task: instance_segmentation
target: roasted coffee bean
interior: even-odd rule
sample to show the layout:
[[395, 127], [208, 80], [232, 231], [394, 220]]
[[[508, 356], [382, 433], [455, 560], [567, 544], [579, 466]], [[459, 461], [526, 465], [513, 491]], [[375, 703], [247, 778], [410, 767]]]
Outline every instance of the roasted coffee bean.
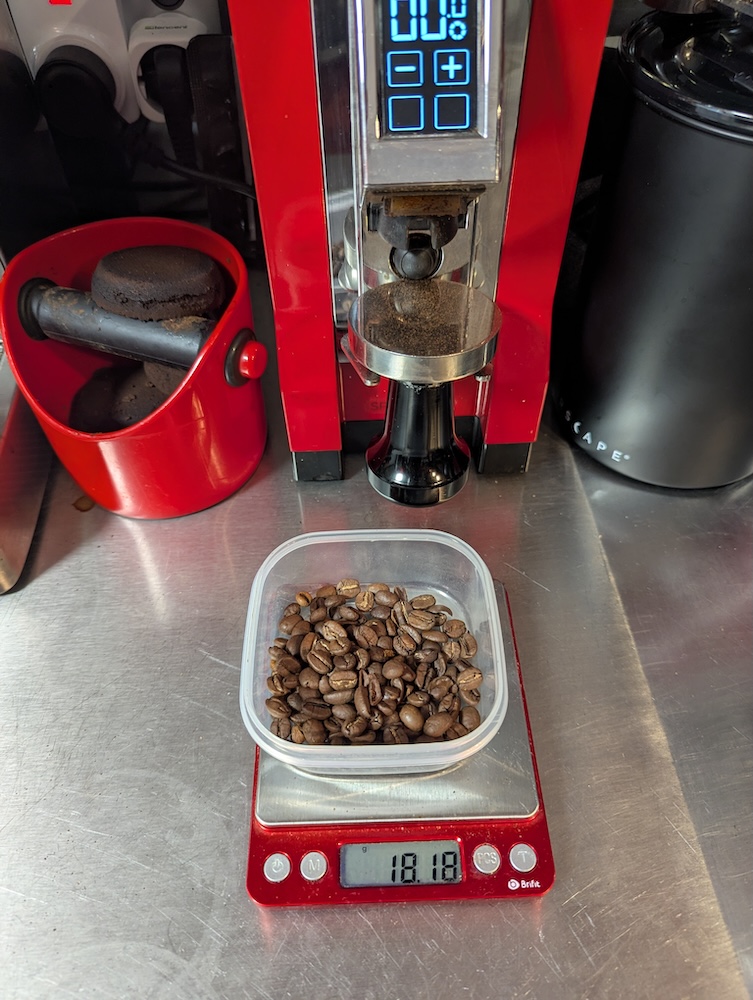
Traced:
[[321, 688], [307, 688], [299, 687], [295, 692], [300, 698], [303, 703], [310, 701], [317, 700], [322, 693]]
[[278, 626], [280, 631], [285, 634], [288, 635], [292, 634], [294, 627], [303, 621], [300, 615], [296, 613], [297, 614], [289, 614], [281, 619]]
[[434, 596], [430, 594], [422, 594], [424, 595], [419, 595], [413, 598], [410, 603], [415, 610], [422, 610], [431, 608], [436, 604], [436, 600]]
[[445, 712], [439, 712], [426, 719], [423, 725], [423, 731], [425, 735], [436, 738], [444, 735], [453, 723], [454, 721], [452, 716]]
[[333, 691], [323, 696], [323, 699], [326, 703], [331, 705], [347, 703], [353, 700], [353, 689], [345, 689], [341, 690]]
[[357, 609], [348, 605], [343, 605], [337, 608], [337, 620], [351, 622], [360, 620], [360, 615]]
[[295, 657], [286, 654], [274, 660], [273, 668], [276, 672], [283, 675], [292, 674], [298, 674], [302, 666], [299, 660]]
[[328, 619], [321, 623], [321, 633], [324, 638], [329, 641], [336, 640], [348, 640], [348, 634], [344, 626], [338, 622]]
[[316, 590], [316, 597], [323, 598], [331, 596], [335, 596], [337, 592], [335, 587], [330, 584], [325, 585]]
[[403, 705], [399, 712], [399, 716], [401, 721], [406, 728], [412, 732], [416, 733], [422, 731], [424, 724], [424, 719], [422, 713], [413, 704]]
[[325, 742], [327, 733], [319, 719], [309, 719], [302, 724], [301, 728], [306, 742], [310, 744], [320, 744]]
[[360, 647], [367, 649], [375, 645], [379, 636], [374, 627], [369, 625], [362, 625], [355, 628], [353, 634], [355, 640]]
[[360, 647], [356, 647], [354, 650], [354, 654], [356, 659], [356, 669], [360, 671], [364, 670], [369, 666], [371, 659], [369, 651]]
[[374, 607], [375, 601], [375, 597], [373, 592], [366, 590], [361, 590], [355, 599], [355, 606], [358, 611], [363, 612], [370, 612]]
[[459, 675], [457, 681], [459, 688], [464, 691], [478, 688], [481, 684], [483, 680], [483, 674], [477, 667], [467, 666]]
[[340, 580], [336, 586], [337, 593], [349, 598], [355, 598], [361, 589], [358, 581], [351, 578], [346, 578], [341, 580]]
[[307, 702], [303, 707], [302, 712], [307, 718], [323, 720], [327, 718], [331, 715], [331, 707], [323, 703], [315, 702]]
[[459, 639], [467, 630], [466, 623], [458, 619], [450, 619], [444, 623], [443, 630], [446, 636], [450, 637], [452, 639]]
[[341, 730], [343, 735], [350, 739], [359, 736], [364, 733], [368, 725], [367, 718], [360, 715], [354, 719], [343, 724]]
[[406, 667], [405, 661], [399, 658], [393, 658], [393, 659], [386, 661], [383, 666], [383, 675], [386, 679], [391, 680], [402, 677]]
[[376, 742], [377, 735], [373, 730], [368, 730], [358, 736], [349, 738], [352, 745], [370, 744]]
[[372, 730], [377, 731], [382, 729], [385, 717], [379, 710], [373, 710], [368, 720], [369, 725]]
[[420, 631], [425, 632], [433, 629], [435, 620], [433, 615], [426, 610], [415, 609], [415, 604], [413, 609], [407, 616], [407, 624]]
[[302, 620], [294, 625], [290, 633], [291, 636], [303, 636], [312, 630], [312, 627], [308, 621]]
[[459, 688], [459, 691], [462, 702], [467, 705], [475, 707], [480, 703], [481, 694], [478, 688], [468, 689]]
[[326, 650], [318, 649], [314, 649], [308, 654], [307, 661], [308, 665], [320, 674], [326, 674], [332, 669], [333, 665], [330, 653]]
[[310, 627], [308, 630], [300, 631], [294, 631], [286, 643], [284, 648], [288, 654], [294, 657], [298, 657], [300, 652], [301, 645], [304, 637], [310, 630]]
[[334, 691], [339, 691], [346, 690], [355, 688], [358, 683], [358, 676], [356, 672], [351, 670], [335, 670], [327, 676]]
[[392, 608], [398, 601], [398, 596], [393, 592], [388, 589], [387, 590], [379, 589], [374, 595], [375, 604]]
[[383, 741], [386, 745], [407, 744], [411, 741], [406, 729], [402, 726], [386, 726], [383, 732]]
[[464, 659], [471, 659], [478, 653], [478, 645], [476, 639], [470, 632], [466, 632], [460, 637], [459, 641], [461, 648], [461, 653]]
[[301, 670], [298, 679], [300, 685], [305, 688], [318, 688], [320, 680], [320, 673], [315, 670], [312, 667], [308, 666]]
[[477, 728], [480, 724], [481, 720], [478, 710], [472, 706], [466, 706], [461, 710], [460, 720], [462, 724], [466, 729], [469, 732]]
[[445, 697], [451, 689], [454, 683], [451, 678], [445, 676], [435, 680], [428, 689], [429, 694], [431, 698], [438, 702]]
[[268, 689], [273, 695], [282, 694], [285, 692], [285, 688], [281, 678], [275, 674], [268, 677], [266, 683]]
[[306, 661], [308, 655], [311, 651], [318, 638], [314, 632], [309, 632], [301, 638], [299, 650], [297, 654], [291, 653], [291, 655], [297, 655], [301, 661]]
[[302, 591], [297, 593], [295, 599], [296, 604], [300, 607], [306, 607], [310, 605], [312, 600], [312, 597], [310, 593]]
[[348, 703], [344, 704], [337, 704], [332, 706], [332, 716], [341, 724], [344, 722], [352, 721], [356, 716], [356, 709], [352, 703]]
[[291, 712], [290, 707], [284, 699], [278, 696], [268, 698], [265, 702], [267, 709], [272, 717], [277, 719], [290, 716]]
[[461, 649], [460, 642], [455, 639], [448, 639], [442, 646], [442, 652], [447, 660], [451, 662], [459, 660], [461, 657]]
[[361, 684], [356, 690], [354, 694], [353, 702], [355, 709], [359, 716], [367, 718], [371, 715], [371, 703], [369, 697], [367, 688]]
[[459, 722], [455, 722], [452, 726], [450, 726], [446, 732], [445, 736], [447, 740], [457, 739], [468, 734], [468, 730]]
[[399, 632], [393, 641], [393, 649], [396, 654], [408, 657], [416, 651], [418, 645], [412, 637], [404, 632]]

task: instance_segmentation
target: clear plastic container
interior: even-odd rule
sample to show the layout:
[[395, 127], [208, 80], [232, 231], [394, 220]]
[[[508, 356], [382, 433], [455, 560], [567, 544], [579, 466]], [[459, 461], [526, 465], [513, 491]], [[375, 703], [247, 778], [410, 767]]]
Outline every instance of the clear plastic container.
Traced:
[[[361, 774], [371, 775], [432, 772], [457, 764], [485, 746], [499, 730], [506, 712], [508, 697], [505, 657], [497, 602], [490, 572], [476, 551], [452, 534], [431, 530], [395, 530], [319, 531], [297, 536], [279, 546], [263, 562], [252, 584], [242, 653], [240, 705], [244, 722], [255, 742], [264, 751], [286, 763], [306, 771], [329, 776]], [[484, 673], [479, 708], [482, 724], [464, 737], [441, 742], [394, 745], [299, 745], [279, 738], [270, 731], [271, 720], [265, 704], [270, 694], [266, 683], [270, 672], [269, 646], [279, 634], [278, 624], [283, 610], [300, 590], [312, 591], [326, 583], [335, 583], [344, 578], [355, 578], [364, 585], [376, 581], [406, 588], [409, 597], [430, 592], [465, 622], [479, 645], [472, 662]]]

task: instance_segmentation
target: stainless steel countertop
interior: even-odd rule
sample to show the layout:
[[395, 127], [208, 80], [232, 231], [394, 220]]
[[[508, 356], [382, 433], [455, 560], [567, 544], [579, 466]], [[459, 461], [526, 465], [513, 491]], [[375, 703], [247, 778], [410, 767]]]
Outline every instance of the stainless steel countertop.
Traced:
[[[272, 426], [266, 457], [246, 488], [214, 509], [174, 521], [138, 522], [75, 505], [82, 492], [62, 470], [54, 475], [28, 565], [18, 587], [0, 598], [0, 744], [4, 764], [0, 794], [0, 966], [7, 1000], [69, 997], [203, 1000], [324, 996], [349, 1000], [644, 998], [729, 1000], [753, 996], [753, 788], [751, 484], [688, 496], [639, 486], [604, 471], [544, 428], [527, 474], [514, 478], [472, 477], [462, 494], [437, 509], [406, 509], [383, 500], [369, 487], [361, 457], [347, 457], [344, 482], [294, 484], [271, 373], [267, 387]], [[312, 529], [395, 526], [444, 528], [476, 547], [510, 597], [557, 871], [555, 888], [539, 900], [263, 911], [248, 899], [244, 886], [253, 748], [238, 709], [239, 666], [247, 601], [253, 575], [268, 551], [290, 536]]]

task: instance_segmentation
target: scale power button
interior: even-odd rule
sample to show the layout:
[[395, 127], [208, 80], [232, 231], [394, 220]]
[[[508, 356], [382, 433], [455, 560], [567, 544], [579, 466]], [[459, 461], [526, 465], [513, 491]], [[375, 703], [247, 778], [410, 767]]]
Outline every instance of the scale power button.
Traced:
[[266, 858], [263, 867], [263, 872], [266, 879], [270, 882], [276, 883], [284, 881], [290, 873], [291, 869], [291, 864], [289, 859], [285, 854], [279, 853], [273, 853]]

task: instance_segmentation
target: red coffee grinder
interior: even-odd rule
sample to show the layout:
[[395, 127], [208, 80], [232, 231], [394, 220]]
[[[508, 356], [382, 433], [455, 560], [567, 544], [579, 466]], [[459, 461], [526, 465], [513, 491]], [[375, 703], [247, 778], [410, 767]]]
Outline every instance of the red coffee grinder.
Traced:
[[585, 9], [566, 0], [295, 0], [274, 5], [227, 0], [274, 306], [281, 394], [296, 480], [341, 479], [343, 450], [365, 449], [369, 478], [378, 493], [397, 502], [427, 506], [452, 497], [465, 484], [472, 455], [479, 473], [524, 470], [538, 429], [547, 386], [552, 303], [612, 0], [593, 0]]

